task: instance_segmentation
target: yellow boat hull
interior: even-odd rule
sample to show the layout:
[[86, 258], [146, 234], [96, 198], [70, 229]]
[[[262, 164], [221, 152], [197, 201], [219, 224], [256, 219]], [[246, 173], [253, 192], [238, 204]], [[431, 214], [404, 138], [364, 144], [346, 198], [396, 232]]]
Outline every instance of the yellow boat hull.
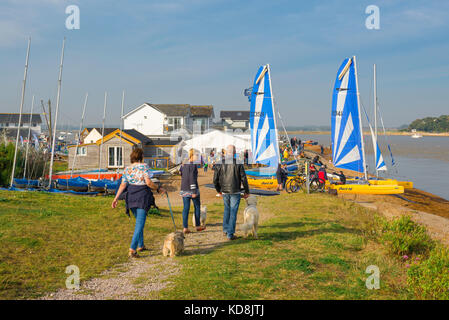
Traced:
[[409, 181], [398, 181], [398, 185], [401, 186], [405, 187], [403, 188], [406, 189], [412, 189], [413, 187], [413, 182]]
[[375, 194], [379, 195], [386, 194], [400, 194], [404, 193], [404, 187], [396, 185], [374, 185], [368, 184], [364, 185], [352, 184], [346, 184], [344, 185], [329, 185], [329, 189], [337, 190], [337, 193], [342, 194]]
[[[412, 189], [413, 187], [413, 182], [409, 181], [400, 181], [393, 179], [388, 179], [384, 180], [368, 180], [370, 185], [395, 185], [404, 187], [404, 189]], [[353, 179], [348, 179], [347, 182], [356, 181]]]
[[[278, 184], [276, 177], [270, 178], [254, 178], [250, 176], [247, 176], [248, 184], [253, 187], [257, 188], [266, 189], [277, 188]], [[288, 176], [287, 181], [289, 181], [293, 177], [289, 177]]]

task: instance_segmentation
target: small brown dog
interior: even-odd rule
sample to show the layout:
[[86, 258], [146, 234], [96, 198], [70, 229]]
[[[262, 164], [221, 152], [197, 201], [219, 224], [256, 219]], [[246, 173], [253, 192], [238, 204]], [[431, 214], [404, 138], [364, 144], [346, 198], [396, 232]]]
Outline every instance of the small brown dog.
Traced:
[[169, 257], [167, 256], [173, 257], [180, 254], [180, 253], [184, 251], [184, 233], [180, 232], [173, 232], [169, 234], [168, 234], [165, 239], [162, 251], [163, 255]]

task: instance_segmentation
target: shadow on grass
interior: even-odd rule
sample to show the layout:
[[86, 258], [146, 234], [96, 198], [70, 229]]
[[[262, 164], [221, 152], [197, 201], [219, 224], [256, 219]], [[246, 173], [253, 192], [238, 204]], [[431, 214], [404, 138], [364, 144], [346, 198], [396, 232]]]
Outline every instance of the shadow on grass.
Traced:
[[[199, 244], [186, 247], [186, 251], [184, 251], [183, 256], [204, 255], [208, 254], [219, 248], [224, 248], [228, 246], [237, 246], [251, 242], [255, 245], [259, 243], [262, 245], [267, 245], [267, 242], [277, 242], [295, 240], [299, 238], [305, 238], [328, 233], [336, 233], [360, 234], [360, 230], [356, 229], [348, 228], [338, 225], [338, 227], [330, 227], [299, 231], [293, 231], [281, 232], [277, 231], [269, 232], [265, 231], [259, 234], [258, 240], [250, 236], [246, 238], [239, 236], [236, 240], [212, 243]], [[295, 228], [302, 227], [306, 225], [313, 225], [328, 224], [333, 222], [327, 221], [326, 222], [316, 223], [315, 222], [309, 223], [296, 222], [287, 224], [277, 224], [264, 227], [267, 228], [286, 228]]]
[[308, 230], [301, 231], [279, 232], [273, 232], [263, 233], [259, 234], [259, 240], [283, 241], [290, 240], [294, 240], [298, 238], [305, 238], [313, 236], [318, 235], [329, 233], [344, 233], [355, 234], [360, 235], [360, 231], [357, 229], [347, 228], [345, 227], [335, 228], [329, 227], [331, 228], [324, 228]]
[[316, 226], [325, 224], [334, 223], [338, 223], [338, 221], [332, 220], [325, 220], [327, 221], [309, 222], [305, 222], [301, 221], [285, 223], [276, 223], [268, 225], [263, 225], [258, 227], [258, 229], [273, 228], [273, 229], [292, 228], [301, 228], [308, 225], [312, 226]]

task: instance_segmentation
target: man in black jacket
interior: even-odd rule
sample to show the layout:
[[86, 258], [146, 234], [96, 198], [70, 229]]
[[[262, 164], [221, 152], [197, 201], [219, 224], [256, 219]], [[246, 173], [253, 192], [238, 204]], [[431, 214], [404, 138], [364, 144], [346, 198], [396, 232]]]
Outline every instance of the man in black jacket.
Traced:
[[247, 179], [243, 164], [236, 163], [235, 156], [235, 147], [231, 144], [227, 149], [224, 163], [219, 166], [215, 171], [213, 180], [216, 190], [223, 198], [224, 206], [223, 231], [229, 240], [233, 240], [237, 238], [234, 236], [235, 230], [237, 214], [241, 198], [241, 187], [243, 184], [244, 192], [243, 197], [246, 199], [249, 195], [249, 188]]

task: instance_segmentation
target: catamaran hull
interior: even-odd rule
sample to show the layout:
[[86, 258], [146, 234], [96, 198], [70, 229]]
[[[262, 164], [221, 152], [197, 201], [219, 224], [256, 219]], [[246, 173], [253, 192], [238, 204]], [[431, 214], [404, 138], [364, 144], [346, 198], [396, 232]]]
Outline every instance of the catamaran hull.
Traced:
[[[374, 185], [395, 185], [404, 187], [404, 189], [412, 189], [413, 187], [413, 182], [409, 181], [401, 181], [393, 179], [387, 179], [385, 180], [369, 180], [369, 184]], [[357, 181], [353, 179], [347, 179], [348, 182], [355, 181]]]
[[[276, 177], [268, 178], [259, 178], [247, 176], [248, 184], [251, 186], [258, 188], [266, 189], [270, 189], [277, 188], [278, 184]], [[294, 177], [288, 177], [287, 180], [288, 181]]]
[[328, 189], [336, 190], [338, 194], [368, 194], [377, 195], [400, 194], [404, 193], [404, 187], [396, 185], [373, 185], [367, 184], [365, 185], [361, 184], [362, 185], [354, 184], [355, 185], [348, 184], [343, 185], [330, 185]]

